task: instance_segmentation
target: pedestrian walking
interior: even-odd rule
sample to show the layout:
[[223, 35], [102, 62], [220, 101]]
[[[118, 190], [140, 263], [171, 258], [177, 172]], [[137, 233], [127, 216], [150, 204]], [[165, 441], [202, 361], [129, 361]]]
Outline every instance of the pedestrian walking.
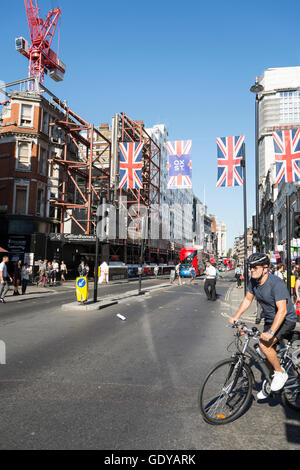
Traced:
[[29, 267], [27, 263], [25, 263], [21, 270], [21, 280], [22, 290], [22, 294], [23, 296], [26, 292], [27, 286], [29, 282], [29, 276], [31, 272], [31, 268]]
[[53, 284], [56, 285], [57, 278], [59, 271], [59, 265], [56, 259], [54, 259], [52, 265], [53, 270], [52, 272], [52, 276]]
[[19, 260], [14, 263], [13, 283], [14, 291], [13, 295], [15, 296], [20, 295], [19, 291], [19, 287], [21, 284], [21, 276], [22, 262], [23, 261]]
[[39, 274], [40, 278], [38, 282], [37, 281], [37, 286], [42, 282], [44, 288], [46, 285], [46, 275], [47, 265], [47, 261], [45, 258], [44, 262], [41, 262], [39, 266]]
[[90, 268], [89, 267], [89, 266], [86, 262], [85, 265], [86, 277], [88, 277]]
[[284, 268], [283, 264], [280, 263], [276, 265], [276, 270], [274, 274], [281, 279], [284, 280], [284, 278], [283, 274]]
[[196, 276], [196, 272], [194, 266], [192, 265], [190, 270], [191, 276], [190, 283], [193, 284], [194, 284], [194, 283]]
[[67, 272], [67, 267], [65, 263], [63, 262], [65, 261], [62, 261], [60, 267], [61, 277], [61, 281], [66, 281], [66, 277], [68, 270]]
[[216, 301], [216, 270], [214, 266], [212, 265], [210, 261], [206, 261], [206, 268], [205, 273], [206, 277], [204, 285], [204, 290], [206, 294], [207, 298], [207, 300], [212, 301]]
[[157, 279], [159, 270], [159, 268], [157, 264], [156, 265], [154, 268], [154, 274], [156, 279]]
[[53, 269], [52, 262], [50, 261], [48, 261], [46, 269], [46, 279], [49, 286], [53, 286]]
[[178, 278], [178, 285], [182, 285], [182, 282], [180, 274], [181, 263], [178, 263], [175, 268], [176, 274], [176, 275]]
[[242, 264], [238, 264], [235, 270], [235, 276], [237, 283], [236, 288], [242, 288], [241, 284], [242, 280], [243, 272], [241, 265]]
[[9, 274], [7, 268], [7, 264], [9, 260], [8, 256], [4, 256], [1, 263], [0, 264], [0, 301], [1, 303], [5, 303], [5, 302], [4, 298], [8, 291], [9, 290], [8, 279], [9, 279], [11, 283], [13, 280]]
[[81, 261], [80, 265], [78, 267], [78, 272], [80, 277], [84, 277], [88, 274], [87, 273], [84, 261]]

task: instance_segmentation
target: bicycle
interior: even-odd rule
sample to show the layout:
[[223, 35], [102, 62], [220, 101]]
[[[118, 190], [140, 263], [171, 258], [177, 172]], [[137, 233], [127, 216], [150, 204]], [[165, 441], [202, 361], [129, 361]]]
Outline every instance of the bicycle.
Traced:
[[[272, 373], [267, 366], [265, 357], [257, 342], [253, 347], [249, 345], [251, 340], [258, 341], [261, 333], [255, 326], [250, 330], [244, 322], [236, 322], [232, 327], [237, 329], [235, 342], [236, 350], [232, 356], [217, 363], [206, 376], [200, 388], [198, 398], [200, 410], [203, 418], [207, 423], [215, 425], [224, 425], [237, 419], [245, 412], [250, 402], [255, 381], [251, 361], [261, 371], [264, 378], [262, 387], [266, 395], [270, 396], [276, 392], [271, 392], [270, 386], [272, 379]], [[284, 404], [300, 412], [300, 332], [294, 331], [284, 338], [287, 342], [281, 341], [277, 352], [281, 365], [287, 372], [289, 377], [283, 389], [276, 393], [281, 394]]]

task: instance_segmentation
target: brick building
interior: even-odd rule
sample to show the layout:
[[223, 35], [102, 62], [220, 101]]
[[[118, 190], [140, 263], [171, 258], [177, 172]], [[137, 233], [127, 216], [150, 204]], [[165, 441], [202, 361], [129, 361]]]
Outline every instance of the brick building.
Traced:
[[0, 117], [0, 244], [8, 247], [10, 252], [36, 252], [39, 259], [47, 255], [46, 236], [49, 232], [55, 232], [55, 224], [59, 216], [57, 209], [50, 208], [50, 199], [58, 194], [59, 188], [59, 167], [53, 163], [52, 158], [62, 154], [64, 133], [54, 125], [54, 120], [63, 118], [63, 113], [38, 93], [28, 92], [12, 92], [10, 101], [4, 105]]

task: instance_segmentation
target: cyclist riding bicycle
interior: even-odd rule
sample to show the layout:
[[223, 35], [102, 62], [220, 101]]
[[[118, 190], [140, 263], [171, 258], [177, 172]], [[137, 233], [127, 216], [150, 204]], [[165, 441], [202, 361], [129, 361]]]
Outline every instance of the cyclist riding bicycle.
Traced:
[[[269, 268], [270, 261], [267, 255], [262, 253], [254, 253], [247, 259], [247, 264], [251, 272], [251, 277], [247, 287], [247, 292], [236, 314], [228, 320], [233, 325], [250, 306], [255, 296], [262, 309], [261, 317], [265, 319], [264, 330], [260, 337], [259, 347], [266, 356], [268, 366], [274, 373], [271, 385], [271, 391], [275, 392], [281, 390], [285, 384], [288, 378], [287, 372], [281, 368], [280, 363], [275, 350], [275, 345], [279, 341], [295, 328], [297, 320], [296, 314], [284, 281], [270, 273]], [[258, 400], [268, 398], [262, 389], [257, 396]]]

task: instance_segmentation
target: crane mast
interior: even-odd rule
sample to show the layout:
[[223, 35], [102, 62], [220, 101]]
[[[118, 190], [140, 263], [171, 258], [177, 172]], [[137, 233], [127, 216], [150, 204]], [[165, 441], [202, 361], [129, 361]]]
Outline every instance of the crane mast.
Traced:
[[29, 77], [35, 77], [42, 85], [44, 81], [44, 75], [49, 72], [52, 79], [56, 81], [62, 81], [64, 77], [66, 66], [58, 57], [58, 56], [51, 48], [52, 43], [61, 13], [61, 9], [57, 8], [50, 11], [44, 21], [40, 16], [37, 0], [24, 0], [30, 34], [31, 45], [22, 37], [16, 38], [16, 50], [26, 57], [29, 61]]

